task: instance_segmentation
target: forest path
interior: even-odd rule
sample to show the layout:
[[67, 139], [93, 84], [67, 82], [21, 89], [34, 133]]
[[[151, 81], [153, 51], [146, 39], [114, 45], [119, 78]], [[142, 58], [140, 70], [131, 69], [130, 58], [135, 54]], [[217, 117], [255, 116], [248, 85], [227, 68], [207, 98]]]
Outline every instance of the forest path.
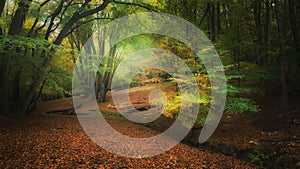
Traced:
[[[98, 146], [86, 135], [75, 116], [59, 115], [51, 115], [31, 115], [21, 119], [17, 119], [2, 117], [0, 119], [0, 166], [6, 168], [57, 168], [55, 167], [64, 168], [132, 168], [242, 168], [259, 168], [242, 160], [235, 159], [218, 153], [206, 151], [201, 151], [183, 144], [179, 144], [170, 150], [160, 155], [151, 158], [137, 159], [120, 157], [109, 152]], [[123, 118], [115, 116], [110, 116], [105, 119], [116, 129], [124, 134], [137, 137], [149, 137], [158, 134], [157, 132], [148, 128], [131, 122]]]
[[[9, 119], [0, 117], [0, 165], [9, 166], [13, 163], [20, 161], [27, 165], [39, 165], [38, 163], [44, 164], [48, 166], [53, 166], [60, 165], [69, 167], [78, 165], [87, 166], [96, 166], [96, 168], [120, 168], [125, 162], [128, 168], [157, 168], [167, 168], [168, 164], [172, 168], [176, 167], [183, 168], [198, 168], [194, 164], [203, 168], [234, 168], [231, 166], [239, 166], [236, 168], [247, 168], [248, 165], [255, 167], [250, 164], [240, 160], [232, 160], [240, 157], [238, 151], [243, 151], [250, 148], [258, 149], [259, 153], [270, 156], [268, 158], [257, 162], [264, 162], [272, 168], [293, 168], [300, 158], [300, 144], [299, 140], [300, 136], [300, 115], [297, 110], [299, 110], [299, 99], [293, 98], [294, 111], [286, 114], [282, 114], [276, 118], [270, 116], [275, 109], [273, 105], [262, 103], [262, 111], [258, 113], [247, 113], [231, 115], [224, 114], [221, 122], [216, 131], [208, 141], [209, 146], [213, 146], [210, 151], [204, 151], [181, 144], [160, 156], [145, 159], [141, 159], [140, 164], [139, 159], [135, 159], [119, 158], [98, 147], [87, 137], [75, 116], [45, 114], [45, 112], [72, 108], [72, 98], [61, 99], [40, 103], [33, 114], [22, 119]], [[110, 93], [108, 93], [108, 101], [98, 105], [104, 112], [108, 112], [105, 117], [115, 129], [124, 134], [132, 134], [133, 137], [143, 137], [166, 130], [172, 124], [174, 120], [162, 117], [153, 122], [152, 124], [144, 126], [134, 123], [119, 116], [115, 116], [117, 110], [114, 106]], [[150, 92], [154, 87], [144, 86], [131, 89], [131, 100], [135, 107], [149, 106], [148, 97]], [[197, 141], [201, 128], [189, 133], [184, 142], [189, 144], [193, 144]], [[103, 154], [112, 158], [116, 158], [116, 164], [113, 159], [107, 161], [108, 157], [103, 157], [103, 162], [98, 156], [95, 161], [91, 161], [92, 157], [91, 153], [85, 150], [98, 149], [92, 151], [92, 154]], [[278, 98], [270, 96], [268, 100], [261, 98], [264, 102], [270, 103], [274, 102]], [[34, 150], [32, 155], [30, 148], [26, 147], [28, 142], [31, 147], [43, 147]], [[68, 161], [69, 156], [74, 156], [74, 152], [77, 157], [72, 157], [73, 162]], [[54, 156], [54, 160], [49, 157], [44, 157], [39, 161], [40, 156], [50, 156]], [[66, 151], [66, 153], [60, 152], [58, 156], [52, 154], [60, 151]], [[272, 123], [265, 121], [266, 118], [273, 119]], [[178, 161], [171, 162], [174, 155]], [[221, 163], [225, 163], [224, 167], [220, 167]], [[12, 162], [4, 163], [5, 159]], [[227, 157], [221, 154], [226, 154], [232, 157]], [[220, 158], [222, 162], [215, 160]], [[32, 161], [27, 164], [26, 160]], [[290, 137], [291, 135], [293, 139], [286, 139]], [[76, 152], [73, 151], [75, 145]], [[79, 139], [75, 138], [79, 135]]]

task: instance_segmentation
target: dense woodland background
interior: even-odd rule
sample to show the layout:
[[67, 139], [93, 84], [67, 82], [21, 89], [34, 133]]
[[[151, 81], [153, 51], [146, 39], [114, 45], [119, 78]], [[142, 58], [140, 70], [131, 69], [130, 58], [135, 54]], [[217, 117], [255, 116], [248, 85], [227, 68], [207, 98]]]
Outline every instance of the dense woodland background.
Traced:
[[[225, 68], [228, 80], [228, 91], [227, 112], [238, 113], [245, 111], [258, 111], [258, 106], [251, 100], [244, 97], [248, 94], [273, 90], [281, 93], [280, 111], [288, 111], [288, 94], [299, 93], [299, 66], [300, 62], [299, 53], [299, 28], [300, 2], [295, 0], [255, 0], [249, 1], [229, 0], [225, 1], [211, 0], [160, 1], [140, 0], [125, 1], [109, 0], [102, 1], [98, 0], [15, 0], [1, 0], [0, 5], [0, 12], [1, 16], [0, 25], [1, 40], [0, 47], [1, 56], [0, 72], [1, 106], [1, 114], [18, 115], [23, 115], [31, 111], [44, 94], [60, 95], [66, 97], [71, 96], [71, 84], [73, 65], [78, 57], [78, 53], [86, 41], [97, 28], [113, 19], [134, 13], [146, 11], [153, 11], [169, 13], [186, 19], [203, 30], [215, 46], [219, 53]], [[121, 44], [117, 45], [110, 50], [110, 55], [101, 65], [97, 74], [99, 83], [96, 87], [100, 102], [105, 101], [105, 96], [109, 88], [110, 82], [114, 69], [125, 55], [124, 51], [138, 49], [148, 45], [168, 50], [182, 57], [189, 64], [194, 55], [183, 45], [172, 38], [157, 36], [146, 36], [134, 37]], [[205, 71], [197, 57], [191, 65], [195, 74], [200, 73], [199, 84], [207, 84], [205, 97], [209, 100], [209, 86]], [[204, 101], [203, 104], [209, 104], [209, 101]]]
[[[300, 122], [299, 118], [300, 52], [299, 32], [300, 34], [300, 1], [296, 0], [0, 0], [0, 160], [0, 165], [11, 168], [26, 167], [54, 167], [113, 168], [194, 168], [200, 166], [204, 168], [257, 168], [261, 167], [276, 168], [300, 168], [299, 134]], [[87, 40], [104, 25], [123, 16], [151, 11], [169, 13], [185, 19], [200, 28], [213, 43], [219, 54], [225, 70], [227, 81], [225, 113], [214, 135], [204, 145], [199, 145], [198, 137], [211, 104], [211, 87], [208, 75], [202, 61], [188, 46], [173, 38], [155, 34], [144, 34], [128, 38], [113, 46], [109, 40], [118, 36], [117, 30], [103, 30], [97, 34], [97, 43], [91, 45], [90, 51], [97, 49], [96, 53], [106, 54], [99, 66], [93, 68], [93, 73], [87, 73], [88, 78], [95, 76], [97, 81], [84, 81], [85, 85], [95, 87], [97, 100], [106, 118], [114, 128], [130, 136], [151, 136], [168, 128], [177, 116], [181, 103], [181, 95], [175, 78], [160, 70], [150, 69], [139, 73], [132, 79], [127, 79], [126, 75], [116, 78], [120, 94], [125, 83], [130, 83], [132, 100], [136, 109], [143, 110], [150, 108], [147, 99], [151, 89], [160, 88], [166, 96], [167, 105], [161, 117], [152, 123], [137, 124], [120, 117], [111, 98], [111, 85], [115, 70], [127, 55], [141, 49], [158, 48], [171, 52], [183, 59], [190, 68], [199, 86], [201, 99], [197, 101], [200, 105], [197, 123], [183, 141], [186, 145], [180, 144], [171, 150], [157, 157], [142, 159], [121, 158], [95, 146], [83, 131], [75, 116], [67, 116], [45, 115], [41, 113], [62, 113], [73, 114], [72, 101], [72, 80], [74, 71], [85, 72], [89, 60], [80, 53]], [[158, 61], [168, 62], [166, 57], [158, 55]], [[181, 71], [181, 68], [174, 64], [174, 71]], [[73, 67], [76, 63], [83, 63], [81, 67]], [[160, 104], [162, 100], [156, 100], [154, 104]], [[188, 86], [190, 82], [184, 81], [182, 83]]]

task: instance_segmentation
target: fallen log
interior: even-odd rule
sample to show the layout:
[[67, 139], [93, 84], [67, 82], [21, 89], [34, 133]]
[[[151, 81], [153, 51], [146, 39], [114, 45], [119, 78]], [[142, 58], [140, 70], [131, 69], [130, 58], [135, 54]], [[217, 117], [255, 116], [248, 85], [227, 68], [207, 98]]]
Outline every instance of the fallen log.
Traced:
[[47, 114], [56, 114], [71, 115], [75, 115], [75, 109], [73, 108], [68, 108], [64, 109], [60, 109], [54, 110], [46, 111]]

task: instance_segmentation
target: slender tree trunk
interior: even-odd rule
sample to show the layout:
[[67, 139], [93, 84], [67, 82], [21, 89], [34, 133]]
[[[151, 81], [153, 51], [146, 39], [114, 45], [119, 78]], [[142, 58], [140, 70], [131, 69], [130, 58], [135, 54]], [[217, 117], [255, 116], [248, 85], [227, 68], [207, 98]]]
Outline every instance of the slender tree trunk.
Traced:
[[289, 0], [289, 8], [290, 20], [292, 31], [293, 37], [293, 41], [295, 49], [298, 49], [299, 47], [299, 36], [297, 30], [297, 21], [295, 7], [296, 3], [295, 5], [294, 0]]
[[29, 106], [28, 106], [25, 114], [27, 115], [31, 113], [36, 107], [38, 102], [38, 100], [41, 96], [42, 92], [47, 80], [47, 78], [45, 78], [39, 90], [38, 94], [34, 97], [32, 99]]
[[203, 23], [205, 19], [208, 14], [209, 10], [209, 3], [207, 3], [207, 6], [205, 11], [198, 25], [200, 28]]
[[207, 25], [208, 35], [209, 33], [208, 37], [211, 38], [211, 6], [210, 2], [207, 2], [208, 14], [207, 23]]
[[[98, 101], [101, 103], [105, 101], [106, 99], [105, 87], [104, 82], [104, 72], [97, 72], [98, 76], [96, 80], [96, 85], [98, 90], [97, 93], [98, 97]], [[104, 28], [103, 31], [102, 30], [101, 35], [98, 36], [98, 41], [99, 41], [98, 45], [99, 45], [98, 47], [100, 51], [100, 55], [103, 56], [104, 56], [105, 52], [105, 48], [106, 44], [105, 42], [106, 42], [104, 38], [103, 40], [104, 35], [106, 32], [106, 31]], [[103, 57], [102, 63], [99, 65], [101, 66], [103, 65], [104, 59]]]
[[278, 32], [279, 44], [280, 48], [278, 57], [279, 67], [279, 77], [281, 89], [280, 107], [281, 111], [282, 112], [287, 112], [288, 110], [288, 94], [286, 80], [284, 71], [285, 69], [285, 61], [286, 55], [285, 42], [284, 37], [285, 37], [284, 33], [284, 29], [281, 16], [280, 8], [280, 4], [279, 0], [274, 0], [275, 4], [275, 9], [276, 17], [278, 28]]
[[[300, 1], [298, 0], [296, 2], [296, 13], [297, 17], [296, 18], [296, 22], [298, 22], [299, 24], [300, 18], [299, 20], [300, 12]], [[298, 68], [300, 68], [300, 57], [299, 57], [296, 59]], [[300, 44], [298, 44], [298, 49], [297, 51], [299, 54], [300, 50]], [[300, 71], [299, 69], [298, 72], [298, 76], [299, 78]], [[299, 79], [298, 77], [298, 81], [299, 83]]]
[[[240, 45], [241, 41], [241, 36], [240, 25], [238, 26], [237, 35], [238, 46], [237, 59], [237, 70], [239, 75], [241, 71], [241, 53], [242, 55], [241, 50], [241, 43]], [[238, 78], [238, 85], [240, 88], [241, 84], [241, 80], [242, 79]], [[240, 97], [239, 93], [238, 96], [239, 97]], [[240, 23], [240, 21], [237, 22]]]
[[[298, 54], [300, 52], [299, 37], [297, 27], [297, 16], [296, 18], [297, 12], [295, 8], [296, 4], [294, 0], [288, 0], [290, 21], [291, 27], [293, 38], [293, 47], [292, 49], [294, 54]], [[294, 63], [289, 62], [289, 67], [288, 65], [289, 71], [287, 81], [288, 84], [293, 75], [291, 72], [292, 72], [292, 66]], [[300, 67], [300, 59], [299, 56], [296, 60], [296, 64]], [[300, 73], [299, 70], [296, 74]], [[296, 80], [297, 82], [297, 77]]]
[[216, 25], [215, 20], [216, 22], [215, 15], [215, 6], [213, 2], [211, 5], [211, 40], [214, 41], [215, 41], [216, 37]]
[[105, 82], [105, 97], [106, 95], [106, 94], [111, 85], [114, 71], [114, 68], [116, 65], [117, 64], [115, 60], [116, 56], [116, 46], [112, 47], [110, 51], [110, 56], [113, 58], [108, 59], [108, 67], [111, 68], [111, 71], [107, 72]]
[[265, 54], [265, 58], [262, 59], [263, 65], [264, 63], [268, 57], [268, 53], [267, 50], [268, 52], [269, 40], [269, 34], [270, 18], [270, 2], [269, 0], [265, 0], [265, 6], [266, 10], [265, 11], [266, 15], [265, 13], [264, 28], [264, 46]]
[[263, 44], [263, 32], [261, 20], [261, 4], [260, 0], [256, 0], [253, 5], [254, 13], [254, 18], [256, 29], [256, 37], [257, 55], [257, 61], [258, 65], [261, 65], [261, 56]]
[[[105, 89], [104, 83], [100, 83], [99, 90], [100, 88], [100, 96], [98, 101], [101, 103], [105, 102], [106, 98]], [[101, 79], [103, 79], [102, 77]]]
[[297, 12], [297, 16], [300, 16], [300, 1], [296, 1], [296, 5], [297, 3], [296, 7], [298, 14]]
[[221, 34], [222, 27], [221, 24], [221, 15], [220, 2], [218, 2], [217, 5], [217, 34]]

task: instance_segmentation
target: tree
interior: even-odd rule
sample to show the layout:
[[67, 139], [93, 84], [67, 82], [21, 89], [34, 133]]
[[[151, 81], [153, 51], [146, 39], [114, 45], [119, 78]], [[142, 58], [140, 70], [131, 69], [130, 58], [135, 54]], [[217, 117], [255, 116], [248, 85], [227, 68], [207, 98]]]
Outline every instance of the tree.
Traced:
[[16, 35], [20, 33], [22, 28], [25, 21], [26, 15], [29, 9], [30, 5], [32, 1], [33, 0], [20, 0], [18, 4], [18, 8], [15, 13], [14, 16], [10, 25], [10, 28], [8, 34], [11, 35]]
[[286, 56], [285, 41], [284, 29], [282, 19], [279, 0], [275, 0], [275, 7], [276, 19], [278, 28], [279, 46], [280, 49], [278, 54], [279, 70], [279, 79], [281, 90], [280, 107], [282, 112], [287, 112], [288, 110], [288, 92], [286, 83], [285, 72], [285, 60]]
[[[293, 0], [279, 1], [261, 0], [245, 1], [189, 0], [185, 1], [181, 0], [173, 1], [169, 0], [155, 1], [150, 4], [146, 4], [141, 0], [126, 1], [108, 0], [99, 1], [95, 0], [59, 0], [55, 1], [47, 0], [20, 0], [13, 3], [3, 0], [0, 3], [0, 17], [0, 46], [1, 58], [0, 69], [0, 88], [1, 92], [0, 105], [2, 114], [14, 111], [22, 115], [32, 102], [37, 99], [38, 93], [42, 88], [49, 71], [53, 68], [53, 58], [62, 47], [71, 48], [74, 56], [81, 49], [94, 27], [98, 25], [98, 21], [109, 20], [139, 11], [137, 8], [153, 12], [153, 8], [182, 17], [202, 29], [213, 42], [220, 53], [221, 57], [228, 68], [227, 72], [232, 77], [227, 80], [238, 92], [231, 97], [241, 98], [241, 89], [248, 82], [262, 84], [276, 74], [282, 90], [282, 109], [286, 111], [288, 101], [287, 97], [292, 85], [299, 83], [299, 69], [300, 61], [297, 55], [300, 49], [299, 44], [299, 11], [300, 2]], [[118, 52], [118, 46], [112, 48], [110, 56], [103, 60], [103, 69], [97, 73], [100, 80], [105, 82], [101, 88], [98, 81], [96, 85], [98, 90], [102, 92], [100, 101], [105, 99], [105, 93], [109, 88], [110, 81], [116, 64], [112, 60], [122, 57]], [[172, 45], [172, 41], [166, 43], [174, 48], [174, 52], [185, 51]], [[101, 49], [106, 44], [99, 44]], [[15, 110], [17, 104], [19, 110]]]
[[[0, 3], [0, 15], [1, 17], [5, 6], [6, 0], [2, 0]], [[0, 25], [0, 37], [2, 34], [2, 25]]]
[[[107, 13], [103, 10], [107, 9], [109, 4], [128, 5], [134, 6], [151, 10], [149, 5], [142, 3], [125, 2], [113, 0], [105, 0], [100, 3], [98, 1], [88, 0], [81, 2], [70, 0], [60, 0], [57, 4], [48, 0], [40, 1], [24, 0], [18, 1], [16, 12], [12, 11], [9, 13], [14, 13], [8, 32], [1, 36], [2, 43], [1, 46], [1, 55], [0, 74], [1, 84], [0, 82], [1, 92], [5, 95], [1, 99], [1, 113], [6, 114], [13, 112], [19, 115], [23, 115], [31, 104], [33, 100], [37, 100], [37, 93], [42, 85], [51, 63], [53, 57], [58, 48], [63, 42], [64, 39], [82, 25], [89, 23], [101, 18], [93, 17], [95, 18], [85, 19], [98, 13]], [[32, 63], [32, 69], [26, 73], [24, 71], [24, 65], [29, 66], [29, 63]], [[26, 87], [20, 85], [24, 81], [23, 77], [29, 78], [25, 81], [31, 81], [24, 84]], [[26, 22], [34, 21], [32, 26], [28, 28]], [[22, 38], [26, 35], [33, 39]], [[3, 40], [6, 35], [12, 36]], [[25, 60], [19, 59], [23, 55]], [[6, 4], [2, 0], [1, 5]], [[22, 64], [26, 60], [28, 64]], [[35, 15], [31, 14], [36, 11]], [[44, 37], [44, 40], [39, 39]], [[16, 55], [11, 54], [16, 52]], [[33, 61], [38, 59], [38, 62]], [[0, 8], [2, 14], [2, 8]], [[13, 93], [12, 95], [8, 93]]]
[[253, 9], [255, 25], [256, 31], [255, 29], [256, 39], [257, 57], [257, 62], [260, 66], [262, 63], [261, 63], [263, 44], [263, 30], [261, 18], [262, 4], [263, 3], [259, 0], [255, 0], [253, 3]]

